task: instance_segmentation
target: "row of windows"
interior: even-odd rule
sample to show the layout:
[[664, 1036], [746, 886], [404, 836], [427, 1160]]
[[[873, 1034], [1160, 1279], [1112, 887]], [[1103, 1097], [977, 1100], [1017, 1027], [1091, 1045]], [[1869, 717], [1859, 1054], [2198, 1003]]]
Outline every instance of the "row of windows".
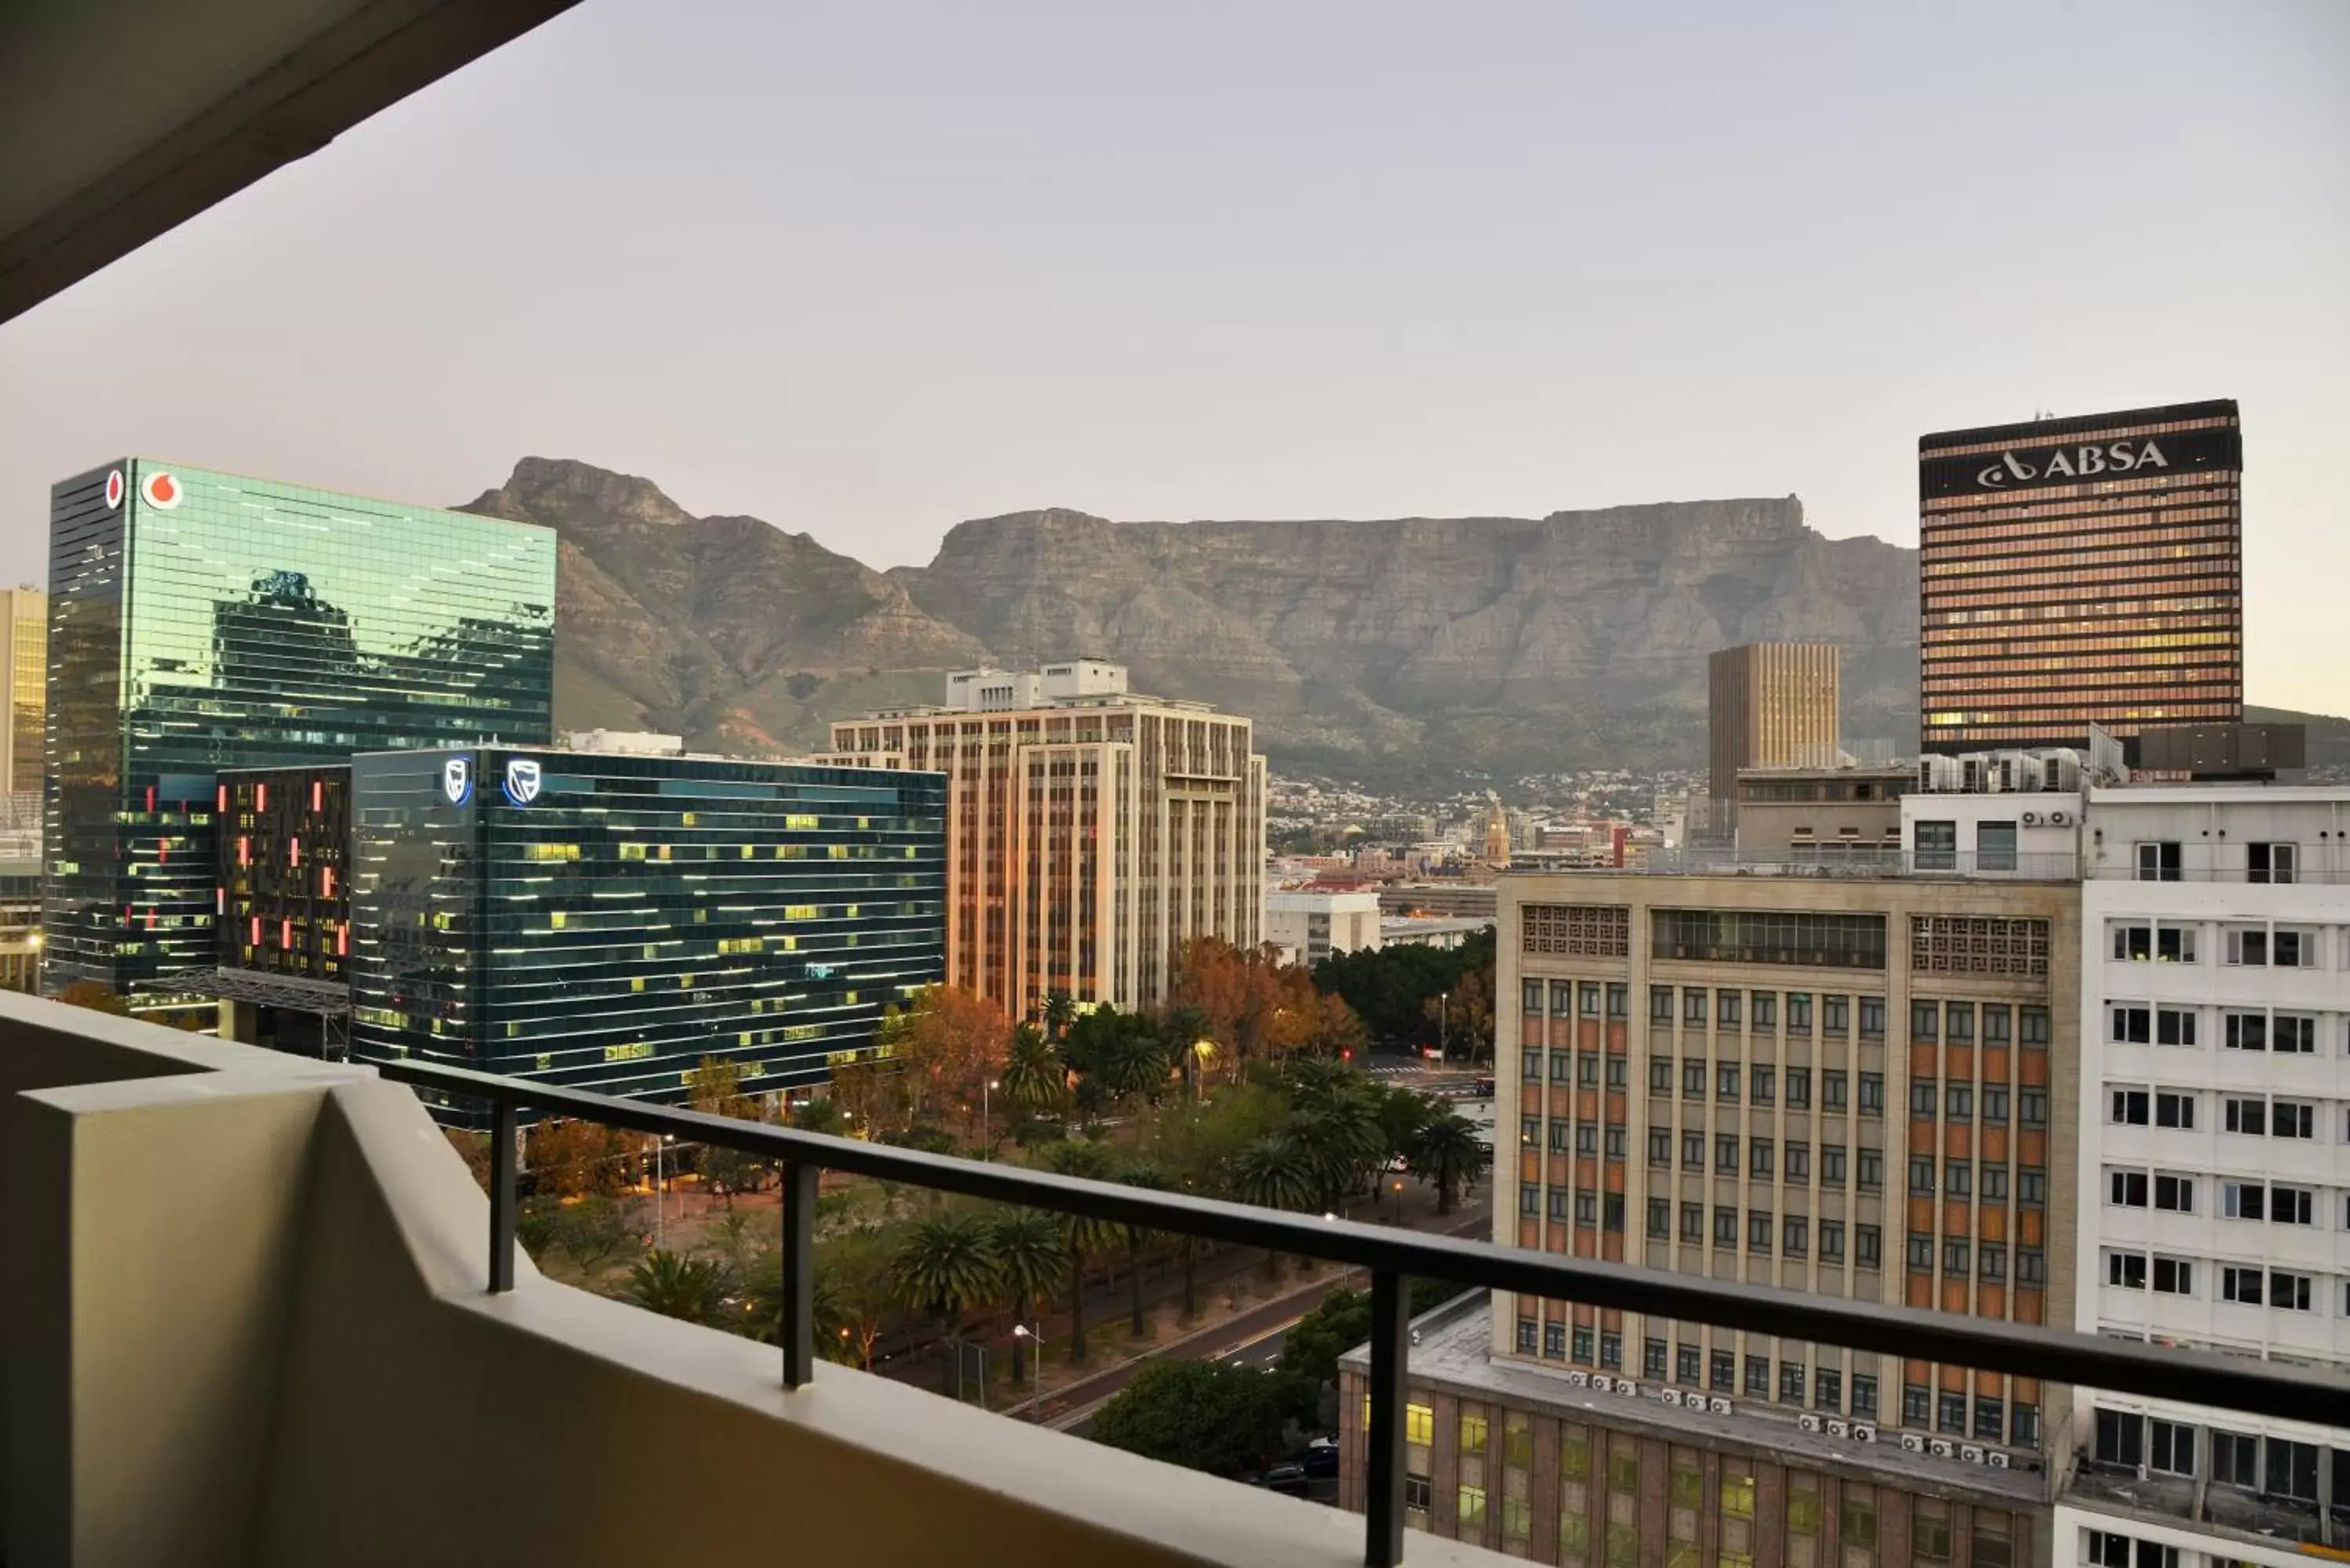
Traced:
[[[2221, 924], [2218, 951], [2223, 963], [2230, 966], [2321, 969], [2326, 967], [2324, 929], [2314, 926], [2244, 922]], [[2115, 920], [2108, 923], [2108, 952], [2114, 961], [2134, 962], [2196, 963], [2209, 946], [2203, 940], [2205, 922]], [[2245, 878], [2248, 882], [2289, 884], [2296, 880], [2300, 858], [2297, 846], [2282, 843], [2248, 844]], [[2141, 880], [2178, 880], [2179, 865], [2176, 841], [2154, 841], [2134, 846]]]
[[[2220, 1218], [2313, 1227], [2327, 1224], [2324, 1216], [2336, 1208], [2325, 1189], [2295, 1183], [2212, 1178], [2125, 1167], [2106, 1168], [2106, 1202], [2111, 1206], [2153, 1210], [2185, 1214], [2198, 1213], [2199, 1179], [2207, 1197], [2216, 1187]], [[2344, 1230], [2350, 1230], [2350, 1193], [2344, 1194], [2339, 1207]]]
[[[2002, 1243], [1985, 1241], [1978, 1244], [1964, 1237], [1945, 1237], [1941, 1243], [1941, 1270], [1946, 1278], [1963, 1280], [1971, 1273], [1991, 1283], [2003, 1283], [2008, 1278], [2008, 1248]], [[2014, 1256], [2014, 1280], [2019, 1285], [2034, 1287], [2046, 1284], [2045, 1254], [2042, 1250], [2018, 1247]], [[1906, 1264], [1911, 1273], [1931, 1274], [1935, 1269], [1935, 1239], [1930, 1233], [1910, 1232], [1906, 1239]]]
[[[2220, 1093], [2218, 1127], [2230, 1134], [2314, 1141], [2321, 1138], [2321, 1127], [2333, 1117], [2321, 1114], [2321, 1102], [2299, 1098]], [[2145, 1126], [2188, 1130], [2197, 1129], [2199, 1092], [2116, 1085], [2109, 1090], [2109, 1124], [2120, 1126]], [[2350, 1112], [2343, 1117], [2343, 1141], [2350, 1143]]]
[[2350, 1315], [2350, 1282], [2301, 1271], [2251, 1265], [2224, 1264], [2124, 1250], [2105, 1251], [2105, 1282], [2111, 1287], [2190, 1297], [2197, 1296], [2199, 1276], [2209, 1287], [2215, 1282], [2217, 1301], [2306, 1314], [2328, 1312], [2328, 1301], [2338, 1303], [2345, 1315]]
[[[2318, 1480], [2322, 1450], [2318, 1446], [2282, 1437], [2262, 1437], [2100, 1407], [2095, 1411], [2091, 1455], [2097, 1463], [2207, 1479], [2215, 1484], [2264, 1492], [2270, 1498], [2314, 1503], [2319, 1500]], [[2090, 1532], [2090, 1561], [2106, 1568], [2147, 1568], [2142, 1556], [2136, 1565], [2126, 1553], [2124, 1537]], [[2331, 1449], [2335, 1498], [2344, 1497], [2344, 1482], [2350, 1481], [2350, 1448]]]
[[[2318, 1014], [2298, 1012], [2220, 1008], [2217, 1043], [2227, 1050], [2316, 1055], [2324, 1039], [2339, 1040], [2344, 1054], [2350, 1054], [2350, 1016], [2330, 1026]], [[2113, 1044], [2195, 1047], [2213, 1038], [2206, 1025], [2210, 1011], [2194, 1007], [2156, 1006], [2141, 1002], [2116, 1002], [2107, 1008], [2108, 1039]]]

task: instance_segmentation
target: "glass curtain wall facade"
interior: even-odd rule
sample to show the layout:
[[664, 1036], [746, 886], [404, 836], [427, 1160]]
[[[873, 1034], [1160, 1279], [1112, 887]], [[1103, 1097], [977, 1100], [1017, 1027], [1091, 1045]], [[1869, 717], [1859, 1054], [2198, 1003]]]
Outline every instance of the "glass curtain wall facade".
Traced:
[[2091, 722], [2126, 741], [2147, 725], [2241, 722], [2242, 711], [2241, 427], [2235, 401], [2213, 401], [1925, 435], [1919, 441], [1922, 744], [1927, 752], [2082, 744]]
[[8, 705], [5, 739], [0, 741], [0, 770], [11, 801], [28, 797], [37, 803], [45, 763], [46, 693], [47, 657], [47, 602], [43, 589], [26, 586], [0, 591], [0, 649], [5, 654], [5, 682]]
[[350, 774], [348, 766], [225, 772], [216, 786], [215, 807], [218, 822], [216, 907], [218, 966], [340, 984], [347, 979], [349, 938], [348, 893]]
[[556, 535], [546, 528], [129, 458], [58, 483], [52, 490], [44, 989], [89, 979], [119, 992], [172, 990], [172, 979], [214, 964], [216, 784], [221, 769], [346, 762], [354, 752], [496, 741], [541, 743], [551, 735]]
[[359, 756], [354, 763], [351, 901], [353, 1052], [360, 1061], [415, 1057], [677, 1104], [689, 1098], [686, 1079], [705, 1054], [740, 1063], [747, 1088], [764, 1092], [824, 1082], [832, 1068], [872, 1054], [884, 1009], [943, 979], [946, 785], [939, 774], [715, 759], [485, 749]]

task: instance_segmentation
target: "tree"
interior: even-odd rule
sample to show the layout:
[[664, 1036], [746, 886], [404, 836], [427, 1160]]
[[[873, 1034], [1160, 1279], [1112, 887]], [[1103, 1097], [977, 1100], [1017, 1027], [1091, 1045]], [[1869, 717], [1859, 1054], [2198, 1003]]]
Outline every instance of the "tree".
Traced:
[[967, 1136], [977, 1122], [984, 1084], [1000, 1075], [1009, 1052], [1010, 1028], [1001, 1011], [992, 1002], [971, 992], [938, 984], [923, 989], [907, 1012], [886, 1011], [880, 1034], [882, 1054], [902, 1062], [915, 1096], [915, 1116], [961, 1123]]
[[[754, 1121], [764, 1119], [758, 1102], [742, 1093], [743, 1072], [739, 1062], [705, 1054], [687, 1075], [691, 1107], [702, 1114]], [[768, 1168], [766, 1161], [750, 1154], [715, 1145], [706, 1145], [702, 1150], [699, 1166], [705, 1183], [723, 1195], [731, 1211], [736, 1192], [754, 1189]]]
[[443, 1127], [444, 1136], [452, 1147], [464, 1160], [476, 1183], [487, 1192], [494, 1171], [489, 1136], [460, 1128]]
[[1061, 1109], [1067, 1097], [1066, 1072], [1058, 1050], [1044, 1033], [1033, 1025], [1022, 1024], [1014, 1030], [1006, 1058], [999, 1076], [1000, 1095], [1009, 1113], [1015, 1113], [1018, 1120], [1034, 1120]]
[[1284, 1016], [1315, 1006], [1312, 978], [1302, 969], [1279, 963], [1278, 949], [1271, 944], [1242, 950], [1214, 936], [1188, 939], [1176, 950], [1170, 1002], [1172, 1007], [1196, 1010], [1208, 1025], [1204, 1035], [1229, 1048], [1233, 1073], [1241, 1064], [1276, 1054], [1274, 1048], [1285, 1035]]
[[1096, 1442], [1214, 1475], [1232, 1476], [1280, 1448], [1284, 1417], [1279, 1383], [1256, 1368], [1211, 1360], [1159, 1362], [1146, 1367], [1095, 1417], [1091, 1434]]
[[1368, 1173], [1384, 1164], [1389, 1153], [1379, 1113], [1383, 1099], [1367, 1076], [1341, 1063], [1304, 1060], [1292, 1064], [1287, 1079], [1292, 1108], [1289, 1137], [1306, 1154], [1315, 1179], [1319, 1201], [1325, 1210], [1336, 1210], [1359, 1187]]
[[1042, 1010], [1042, 1019], [1047, 1037], [1057, 1043], [1065, 1037], [1078, 1013], [1076, 1000], [1067, 991], [1055, 989], [1048, 992]]
[[847, 1116], [839, 1105], [829, 1097], [818, 1096], [805, 1102], [794, 1108], [790, 1116], [790, 1125], [797, 1130], [833, 1136], [844, 1136], [847, 1130]]
[[[1084, 1294], [1087, 1259], [1107, 1250], [1115, 1242], [1119, 1228], [1103, 1221], [1072, 1214], [1059, 1216], [1071, 1279], [1071, 1362], [1081, 1366], [1090, 1358], [1086, 1332]], [[1047, 1147], [1044, 1166], [1058, 1175], [1094, 1179], [1109, 1179], [1114, 1170], [1109, 1149], [1092, 1141], [1068, 1140]]]
[[[1313, 1200], [1315, 1174], [1313, 1159], [1295, 1142], [1283, 1134], [1262, 1138], [1242, 1150], [1233, 1163], [1232, 1190], [1236, 1200], [1268, 1208], [1293, 1211], [1305, 1210]], [[1278, 1278], [1279, 1254], [1268, 1248], [1265, 1263], [1267, 1279]]]
[[1097, 1075], [1104, 1087], [1116, 1102], [1130, 1105], [1141, 1098], [1155, 1098], [1166, 1086], [1170, 1072], [1161, 1039], [1146, 1023], [1136, 1017], [1136, 1026], [1122, 1030], [1109, 1045]]
[[594, 1194], [562, 1207], [552, 1222], [552, 1238], [584, 1274], [592, 1274], [622, 1248], [639, 1240], [641, 1234], [614, 1199]]
[[619, 1193], [627, 1183], [632, 1156], [630, 1137], [618, 1129], [578, 1119], [548, 1119], [534, 1125], [527, 1137], [528, 1163], [538, 1178], [540, 1190], [562, 1198], [593, 1193], [608, 1196]]
[[[1033, 1312], [1063, 1282], [1068, 1266], [1061, 1220], [1055, 1215], [1034, 1209], [1016, 1207], [999, 1210], [993, 1219], [993, 1243], [999, 1269], [998, 1281], [1017, 1325], [1029, 1325]], [[1011, 1375], [1015, 1386], [1026, 1376], [1027, 1342], [1024, 1336], [1014, 1335]], [[1041, 1355], [1041, 1320], [1036, 1321], [1037, 1348]]]
[[1411, 1167], [1419, 1179], [1438, 1188], [1440, 1215], [1451, 1212], [1461, 1187], [1474, 1181], [1484, 1171], [1492, 1153], [1476, 1135], [1475, 1125], [1457, 1114], [1449, 1112], [1430, 1118], [1419, 1130], [1409, 1156]]
[[632, 1267], [625, 1294], [639, 1305], [659, 1314], [690, 1323], [715, 1326], [725, 1314], [726, 1273], [717, 1262], [656, 1249]]
[[942, 1392], [951, 1392], [960, 1361], [963, 1317], [972, 1309], [994, 1298], [998, 1291], [998, 1262], [990, 1229], [975, 1211], [949, 1210], [916, 1222], [901, 1241], [891, 1262], [891, 1274], [899, 1301], [935, 1318], [954, 1350], [955, 1361], [945, 1369]]
[[[912, 1125], [916, 1100], [911, 1079], [902, 1061], [876, 1056], [834, 1067], [829, 1095], [842, 1114], [847, 1134], [879, 1139], [907, 1130]], [[886, 1013], [883, 1027], [885, 1036], [889, 1026]]]
[[[874, 1349], [895, 1298], [890, 1265], [898, 1238], [881, 1228], [858, 1227], [819, 1243], [812, 1290], [816, 1350], [826, 1358], [871, 1371]], [[782, 1325], [781, 1250], [770, 1248], [750, 1270], [745, 1314], [748, 1334], [764, 1343], [775, 1343], [780, 1336]]]
[[1335, 1289], [1286, 1332], [1279, 1365], [1280, 1375], [1290, 1385], [1284, 1391], [1290, 1413], [1304, 1425], [1316, 1424], [1323, 1390], [1336, 1384], [1338, 1359], [1349, 1349], [1367, 1341], [1371, 1332], [1371, 1301], [1369, 1292], [1341, 1287]]
[[78, 980], [68, 983], [55, 999], [64, 1003], [118, 1016], [130, 1016], [130, 1002], [99, 981], [89, 980]]
[[[1145, 1246], [1155, 1235], [1149, 1228], [1130, 1224], [1123, 1227], [1129, 1272], [1130, 1337], [1140, 1340], [1147, 1333], [1142, 1290], [1142, 1255]], [[1167, 1191], [1175, 1185], [1170, 1173], [1155, 1161], [1146, 1158], [1131, 1160], [1118, 1170], [1117, 1179], [1125, 1185], [1155, 1191]]]
[[[1441, 950], [1416, 942], [1333, 954], [1314, 967], [1313, 981], [1318, 991], [1344, 998], [1375, 1040], [1396, 1045], [1434, 1044], [1439, 1034], [1438, 1013], [1427, 1010], [1441, 992], [1459, 990], [1466, 974], [1482, 973], [1489, 1015], [1496, 942], [1491, 927], [1452, 950]], [[1454, 1025], [1462, 1026], [1461, 1015], [1453, 1014]]]

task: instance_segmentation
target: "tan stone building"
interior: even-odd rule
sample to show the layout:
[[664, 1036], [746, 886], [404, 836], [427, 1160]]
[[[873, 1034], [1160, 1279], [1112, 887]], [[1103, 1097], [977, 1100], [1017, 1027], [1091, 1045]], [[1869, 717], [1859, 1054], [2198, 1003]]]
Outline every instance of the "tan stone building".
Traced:
[[46, 700], [48, 600], [44, 589], [28, 585], [0, 591], [0, 687], [5, 687], [9, 710], [0, 732], [0, 784], [15, 801], [28, 803], [30, 814], [19, 813], [28, 824], [38, 826], [38, 801], [45, 772]]
[[[1496, 1241], [1731, 1281], [2064, 1327], [2073, 1317], [2080, 894], [2077, 883], [1903, 876], [1558, 874], [1503, 877], [1496, 996], [1518, 1004], [1499, 1030]], [[1425, 1324], [1410, 1359], [1412, 1524], [1549, 1562], [1608, 1568], [2011, 1568], [2045, 1560], [2050, 1455], [2070, 1446], [2069, 1395], [2020, 1379], [1570, 1302], [1497, 1295], [1466, 1321]]]
[[1712, 821], [1701, 826], [1719, 836], [1735, 825], [1739, 771], [1747, 768], [1833, 768], [1836, 763], [1840, 712], [1840, 651], [1835, 644], [1766, 641], [1716, 651], [1709, 658], [1709, 761]]
[[1016, 1018], [1034, 1013], [1052, 991], [1128, 1009], [1158, 1005], [1168, 991], [1170, 955], [1184, 940], [1211, 935], [1249, 947], [1263, 940], [1265, 761], [1253, 751], [1252, 721], [1200, 704], [1129, 693], [1123, 666], [1080, 659], [1047, 666], [1035, 674], [980, 670], [950, 675], [947, 706], [888, 711], [833, 724], [831, 758], [851, 762], [867, 753], [889, 754], [892, 764], [950, 774], [947, 982], [991, 998]]

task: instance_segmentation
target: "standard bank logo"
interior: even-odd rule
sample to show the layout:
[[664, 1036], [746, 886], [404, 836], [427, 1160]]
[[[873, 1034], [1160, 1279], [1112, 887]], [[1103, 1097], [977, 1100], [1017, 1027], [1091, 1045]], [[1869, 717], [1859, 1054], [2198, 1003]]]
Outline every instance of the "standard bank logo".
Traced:
[[473, 790], [472, 759], [460, 756], [446, 759], [443, 763], [441, 784], [444, 797], [452, 805], [463, 806], [471, 800]]
[[516, 806], [527, 806], [536, 799], [541, 789], [543, 776], [541, 763], [536, 760], [515, 758], [508, 760], [503, 787], [506, 798]]

